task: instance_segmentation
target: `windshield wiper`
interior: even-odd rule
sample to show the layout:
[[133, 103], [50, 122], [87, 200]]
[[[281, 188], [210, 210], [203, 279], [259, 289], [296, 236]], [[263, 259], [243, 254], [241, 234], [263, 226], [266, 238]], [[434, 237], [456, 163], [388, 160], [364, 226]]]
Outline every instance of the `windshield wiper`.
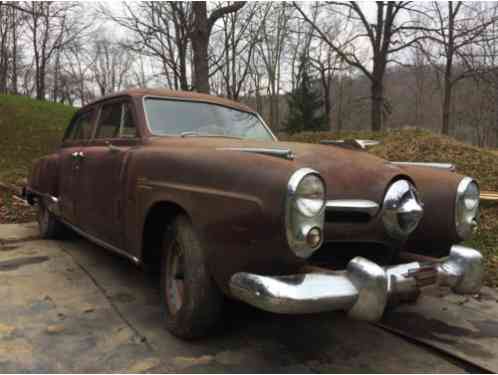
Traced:
[[241, 137], [234, 136], [219, 134], [203, 134], [193, 131], [187, 131], [180, 133], [180, 135], [183, 138], [192, 136], [197, 137], [220, 137], [225, 138], [240, 139], [244, 139]]

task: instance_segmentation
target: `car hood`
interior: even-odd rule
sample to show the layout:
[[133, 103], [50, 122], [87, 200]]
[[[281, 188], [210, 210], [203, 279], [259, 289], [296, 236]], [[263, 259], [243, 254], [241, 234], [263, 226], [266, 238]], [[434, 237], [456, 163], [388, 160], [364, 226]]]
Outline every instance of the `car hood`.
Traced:
[[[237, 162], [242, 158], [255, 167], [260, 168], [275, 168], [286, 169], [289, 177], [296, 169], [307, 167], [318, 171], [326, 182], [328, 199], [368, 199], [380, 203], [390, 182], [399, 175], [405, 175], [403, 168], [392, 164], [385, 160], [374, 156], [364, 151], [352, 149], [334, 145], [322, 145], [292, 142], [268, 142], [209, 137], [159, 137], [152, 140], [152, 144], [159, 146], [163, 145], [168, 148], [177, 147], [184, 149], [190, 148], [201, 157], [219, 157], [224, 163]], [[272, 150], [290, 150], [294, 156], [291, 160], [281, 156], [243, 151], [257, 151], [253, 149]]]

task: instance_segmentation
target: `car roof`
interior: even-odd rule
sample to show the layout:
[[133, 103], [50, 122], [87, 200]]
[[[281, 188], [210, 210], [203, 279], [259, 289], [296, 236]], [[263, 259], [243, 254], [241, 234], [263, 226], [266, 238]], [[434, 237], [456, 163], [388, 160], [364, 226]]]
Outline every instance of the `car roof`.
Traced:
[[247, 112], [255, 113], [255, 111], [249, 107], [243, 104], [227, 99], [211, 95], [188, 91], [178, 91], [166, 89], [156, 89], [134, 88], [135, 89], [130, 89], [102, 97], [82, 107], [81, 110], [84, 110], [89, 107], [104, 101], [119, 97], [127, 96], [130, 97], [141, 97], [150, 96], [167, 98], [178, 99], [182, 99], [194, 101], [205, 102], [229, 107]]

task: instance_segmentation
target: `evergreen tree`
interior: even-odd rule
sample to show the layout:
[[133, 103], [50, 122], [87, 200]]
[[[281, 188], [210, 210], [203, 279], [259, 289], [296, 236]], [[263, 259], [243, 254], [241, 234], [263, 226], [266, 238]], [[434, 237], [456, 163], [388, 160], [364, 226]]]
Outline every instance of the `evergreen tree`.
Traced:
[[300, 57], [300, 64], [297, 79], [296, 87], [292, 92], [288, 94], [288, 99], [289, 113], [286, 125], [287, 132], [294, 133], [304, 131], [315, 131], [326, 130], [326, 117], [323, 111], [323, 104], [319, 90], [313, 87], [313, 78], [311, 74], [311, 68], [308, 55], [303, 53]]

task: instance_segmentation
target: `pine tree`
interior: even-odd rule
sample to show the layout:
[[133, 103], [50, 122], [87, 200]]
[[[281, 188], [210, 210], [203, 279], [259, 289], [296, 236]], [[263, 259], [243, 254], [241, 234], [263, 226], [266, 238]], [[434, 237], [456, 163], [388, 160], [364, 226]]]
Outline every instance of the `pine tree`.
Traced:
[[292, 92], [288, 94], [288, 101], [289, 113], [286, 125], [286, 129], [290, 134], [303, 131], [316, 131], [325, 130], [326, 126], [326, 118], [323, 112], [323, 104], [320, 92], [312, 86], [313, 79], [311, 72], [309, 58], [306, 53], [300, 56], [300, 64], [297, 79], [297, 83], [296, 88]]

